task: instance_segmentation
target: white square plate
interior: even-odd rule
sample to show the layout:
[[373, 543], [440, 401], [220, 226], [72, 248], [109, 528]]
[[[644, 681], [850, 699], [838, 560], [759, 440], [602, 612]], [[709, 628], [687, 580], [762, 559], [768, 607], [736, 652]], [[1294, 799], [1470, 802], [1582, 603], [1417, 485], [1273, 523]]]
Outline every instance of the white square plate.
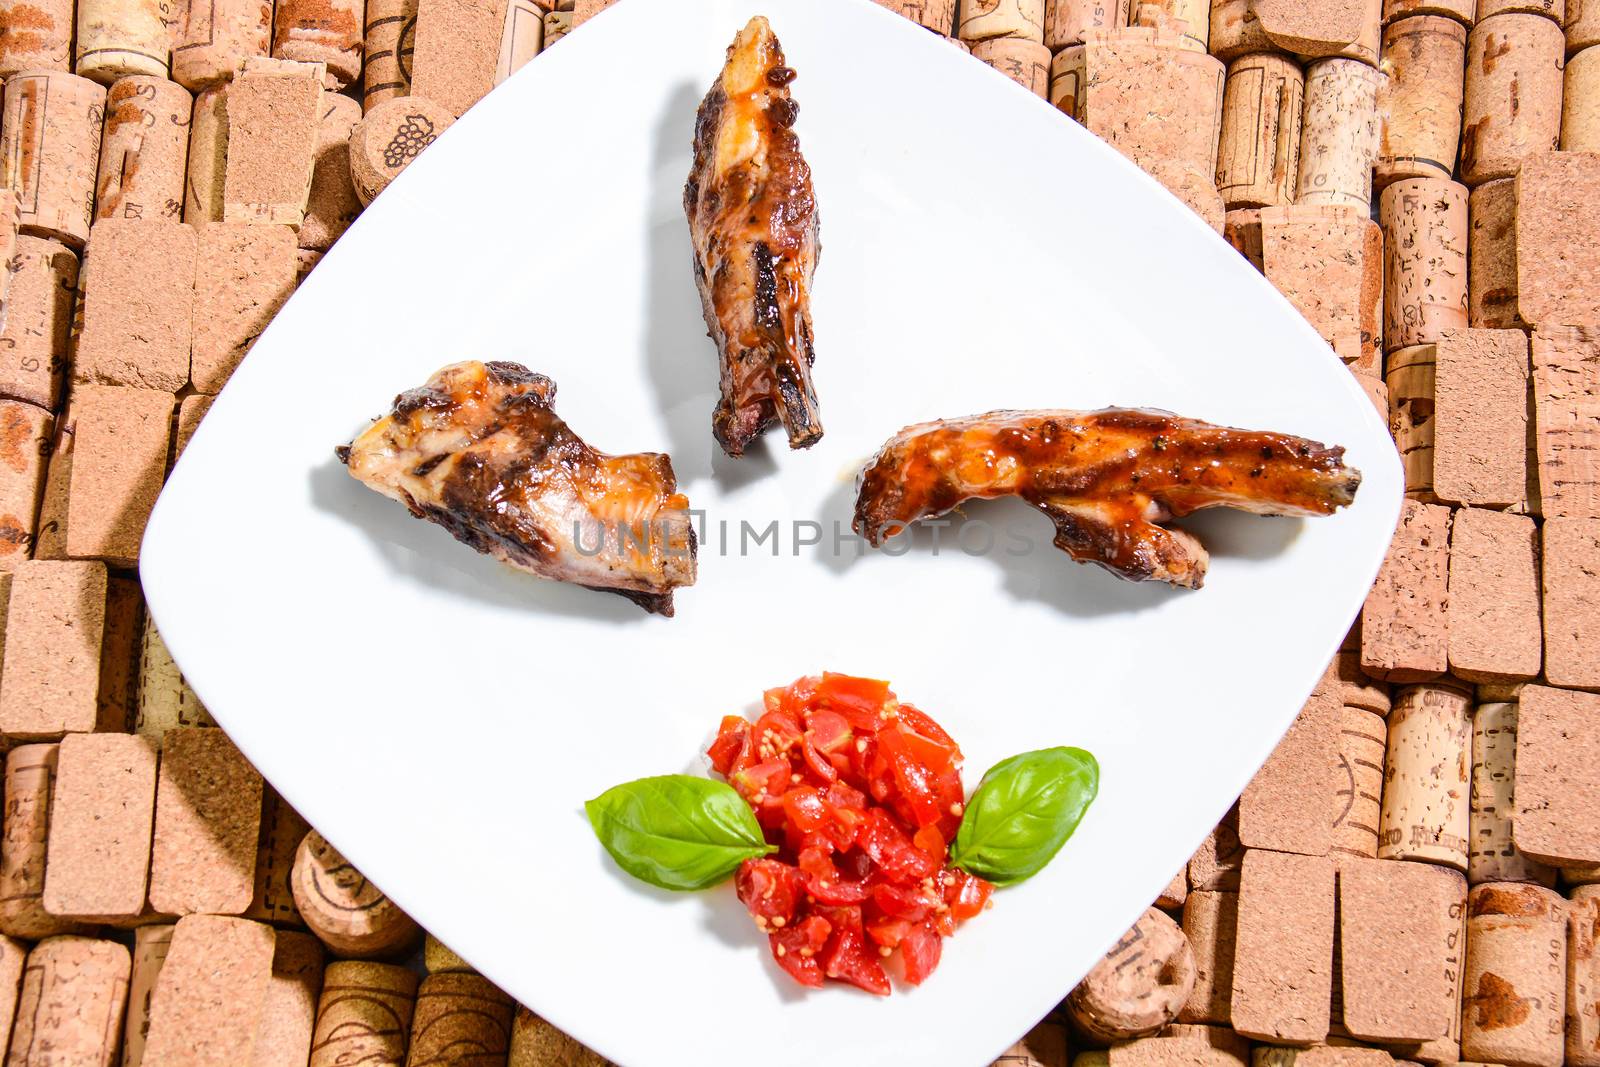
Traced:
[[[1402, 480], [1393, 447], [1368, 399], [1310, 327], [1228, 246], [1154, 182], [1048, 105], [942, 41], [866, 0], [628, 0], [537, 59], [458, 122], [366, 211], [256, 344], [179, 462], [148, 526], [142, 568], [148, 600], [174, 655], [208, 707], [269, 780], [399, 904], [511, 994], [605, 1055], [629, 1065], [780, 1064], [985, 1063], [1052, 1006], [1155, 896], [1271, 751], [1359, 608], [1396, 523]], [[1101, 798], [1055, 863], [953, 937], [932, 980], [882, 1001], [843, 987], [804, 993], [780, 975], [729, 886], [690, 896], [655, 892], [619, 874], [591, 835], [580, 805], [613, 783], [705, 766], [699, 755], [722, 714], [749, 708], [763, 689], [824, 668], [883, 677], [944, 724], [966, 749], [968, 786], [999, 757], [1057, 743], [1090, 748], [1103, 765]], [[1204, 591], [1125, 584], [1049, 549], [1050, 523], [1013, 501], [969, 509], [969, 518], [1028, 531], [1036, 550], [1022, 557], [932, 549], [926, 530], [905, 555], [794, 545], [794, 522], [848, 523], [854, 471], [903, 424], [1003, 407], [1094, 408], [1110, 404], [1162, 407], [1219, 423], [1292, 432], [1345, 446], [1366, 480], [1352, 509], [1310, 523], [1212, 513], [1193, 523], [1214, 554]], [[559, 414], [601, 450], [669, 450], [690, 501], [709, 515], [697, 586], [679, 593], [677, 618], [648, 617], [624, 599], [526, 578], [479, 556], [347, 477], [332, 450], [442, 364], [466, 358], [517, 360], [557, 380]], [[767, 13], [796, 70], [802, 145], [815, 170], [824, 242], [814, 305], [825, 438], [811, 452], [789, 453], [779, 437], [740, 462], [721, 457], [708, 431], [718, 372], [693, 283], [681, 202], [695, 109], [739, 26]], [[776, 521], [783, 541], [739, 555], [739, 524]]]

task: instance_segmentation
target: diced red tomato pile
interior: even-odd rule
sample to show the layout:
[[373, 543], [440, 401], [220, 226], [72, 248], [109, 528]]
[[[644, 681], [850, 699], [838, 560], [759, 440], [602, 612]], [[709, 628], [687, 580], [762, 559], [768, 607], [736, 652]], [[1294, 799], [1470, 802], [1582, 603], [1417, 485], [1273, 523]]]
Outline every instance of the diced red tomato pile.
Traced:
[[726, 716], [708, 753], [712, 765], [751, 804], [775, 855], [745, 861], [737, 875], [737, 893], [769, 940], [776, 961], [801, 984], [817, 987], [830, 977], [882, 996], [891, 992], [884, 963], [897, 953], [905, 982], [918, 985], [938, 966], [942, 940], [987, 905], [992, 884], [944, 864], [962, 816], [961, 750], [927, 714], [897, 700], [886, 682], [825, 673], [764, 694], [765, 712], [753, 723], [740, 716]]

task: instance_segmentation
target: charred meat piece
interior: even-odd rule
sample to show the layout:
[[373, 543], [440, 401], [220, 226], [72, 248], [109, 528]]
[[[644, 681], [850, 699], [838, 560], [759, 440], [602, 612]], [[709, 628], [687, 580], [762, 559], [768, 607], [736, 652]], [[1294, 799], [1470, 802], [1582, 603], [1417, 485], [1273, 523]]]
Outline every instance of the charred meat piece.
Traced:
[[413, 515], [443, 525], [456, 539], [513, 567], [546, 578], [619, 593], [654, 614], [673, 615], [673, 589], [693, 584], [696, 574], [696, 542], [685, 496], [679, 493], [669, 456], [653, 453], [608, 456], [586, 444], [552, 409], [556, 383], [513, 362], [462, 362], [441, 369], [423, 386], [397, 396], [391, 412], [337, 452], [354, 478], [405, 505]]
[[694, 268], [707, 326], [721, 356], [721, 398], [713, 416], [713, 433], [727, 455], [740, 456], [750, 442], [778, 421], [786, 428], [791, 448], [809, 448], [823, 433], [811, 372], [814, 356], [809, 294], [819, 252], [818, 223], [811, 173], [792, 128], [799, 110], [787, 87], [795, 76], [765, 18], [756, 17], [743, 29], [727, 52], [727, 65], [700, 105], [696, 126], [693, 167], [683, 195], [695, 252]]
[[967, 500], [1019, 496], [1049, 516], [1056, 525], [1055, 545], [1078, 561], [1095, 563], [1130, 581], [1156, 580], [1191, 589], [1202, 586], [1209, 558], [1203, 546], [1190, 534], [1158, 524], [1209, 507], [1227, 507], [1265, 515], [1325, 516], [1354, 501], [1361, 473], [1343, 464], [1344, 449], [1286, 435], [1221, 427], [1157, 411], [1112, 408], [1096, 412], [1004, 411], [910, 426], [891, 439], [860, 476], [853, 528], [875, 546], [916, 520], [945, 514]]

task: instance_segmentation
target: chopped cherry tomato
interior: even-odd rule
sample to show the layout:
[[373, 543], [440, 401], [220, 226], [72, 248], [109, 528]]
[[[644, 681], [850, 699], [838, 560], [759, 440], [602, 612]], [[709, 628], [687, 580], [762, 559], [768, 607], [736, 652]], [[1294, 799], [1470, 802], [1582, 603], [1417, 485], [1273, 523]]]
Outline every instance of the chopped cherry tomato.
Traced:
[[942, 954], [942, 939], [938, 931], [927, 922], [915, 925], [902, 939], [899, 945], [905, 980], [912, 985], [920, 985], [936, 968]]
[[827, 920], [812, 914], [794, 926], [777, 930], [769, 935], [769, 944], [776, 960], [783, 969], [803, 985], [819, 987], [824, 984], [825, 977], [819, 957], [826, 945], [831, 929]]
[[757, 721], [725, 717], [706, 755], [752, 807], [776, 854], [744, 862], [736, 879], [738, 895], [764, 932], [777, 963], [800, 984], [817, 987], [831, 977], [883, 996], [891, 990], [882, 959], [898, 955], [905, 982], [918, 985], [938, 966], [944, 937], [984, 909], [993, 887], [983, 880], [944, 865], [964, 808], [960, 749], [949, 735], [920, 709], [900, 703], [885, 682], [828, 673], [765, 692]]

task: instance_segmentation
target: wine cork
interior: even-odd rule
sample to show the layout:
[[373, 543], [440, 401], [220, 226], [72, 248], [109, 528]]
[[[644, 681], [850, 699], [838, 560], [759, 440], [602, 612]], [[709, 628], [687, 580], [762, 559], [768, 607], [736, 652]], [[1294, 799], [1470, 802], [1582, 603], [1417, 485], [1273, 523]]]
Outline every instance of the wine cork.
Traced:
[[[367, 0], [364, 32], [365, 54], [362, 93], [362, 111], [368, 112], [381, 103], [410, 93], [412, 64], [418, 8], [417, 0]], [[546, 48], [552, 41], [550, 24], [547, 18], [544, 35]], [[566, 21], [570, 26], [570, 12]]]
[[1062, 1003], [1076, 1028], [1097, 1041], [1120, 1041], [1152, 1034], [1173, 1020], [1189, 999], [1195, 982], [1195, 964], [1187, 938], [1175, 922], [1156, 908], [1148, 908], [1138, 922], [1112, 947]]
[[[1527, 337], [1519, 330], [1468, 330], [1447, 330], [1438, 346], [1434, 401], [1434, 490], [1441, 500], [1454, 504], [1501, 507], [1519, 504], [1526, 496], [1527, 468], [1529, 355]], [[1471, 679], [1477, 681], [1508, 681], [1512, 678], [1488, 677]], [[1539, 653], [1537, 647], [1532, 650], [1533, 666], [1537, 672]]]
[[151, 856], [150, 903], [159, 911], [170, 914], [239, 914], [248, 908], [254, 895], [256, 857], [262, 809], [263, 780], [222, 731], [174, 728], [162, 737], [160, 778], [155, 813], [154, 845]]
[[272, 977], [275, 937], [271, 927], [241, 919], [209, 915], [188, 915], [178, 920], [154, 992], [142, 1067], [239, 1067], [249, 1063], [263, 1016]]
[[[1538, 495], [1544, 517], [1589, 517], [1600, 515], [1600, 429], [1594, 418], [1596, 398], [1600, 396], [1600, 329], [1584, 326], [1539, 328], [1532, 337], [1532, 360], [1536, 459], [1538, 471]], [[1553, 647], [1548, 658], [1557, 659]], [[1585, 688], [1600, 683], [1584, 682]]]
[[1532, 679], [1541, 667], [1540, 608], [1537, 529], [1531, 517], [1466, 506], [1457, 511], [1452, 524], [1449, 624], [1449, 656], [1452, 675], [1467, 681]]
[[1224, 65], [1210, 56], [1184, 48], [1175, 37], [1146, 28], [1134, 27], [1118, 30], [1093, 30], [1086, 35], [1084, 86], [1079, 105], [1084, 126], [1139, 165], [1151, 171], [1159, 164], [1183, 165], [1207, 176], [1215, 175], [1225, 73]]
[[1465, 872], [1469, 834], [1470, 698], [1466, 691], [1442, 684], [1423, 684], [1400, 690], [1390, 717], [1378, 854], [1379, 859], [1409, 859], [1442, 864]]
[[1357, 375], [1376, 377], [1379, 372], [1383, 260], [1381, 230], [1358, 207], [1346, 204], [1304, 204], [1263, 209], [1260, 215], [1264, 273]]
[[1567, 981], [1566, 990], [1567, 1012], [1565, 1036], [1565, 1063], [1571, 1067], [1600, 1067], [1600, 893], [1574, 892], [1567, 906], [1568, 924]]
[[1565, 0], [1563, 22], [1568, 54], [1600, 43], [1600, 6], [1592, 0]]
[[84, 326], [73, 361], [77, 382], [136, 387], [173, 393], [189, 382], [197, 233], [191, 225], [169, 221], [113, 218], [97, 221], [90, 240], [98, 269], [84, 271]]
[[1244, 850], [1239, 841], [1237, 825], [1238, 812], [1236, 804], [1208, 835], [1190, 859], [1188, 866], [1188, 879], [1191, 890], [1237, 890]]
[[1182, 907], [1187, 896], [1186, 864], [1184, 869], [1180, 869], [1157, 897], [1152, 906], [1170, 913]]
[[9, 1035], [14, 1021], [20, 995], [20, 987], [22, 975], [29, 949], [25, 943], [0, 935], [0, 1027]]
[[53, 435], [53, 418], [45, 409], [21, 401], [0, 400], [0, 571], [10, 571], [29, 557], [36, 531], [36, 518], [46, 470], [46, 462]]
[[113, 575], [108, 580], [99, 687], [97, 731], [124, 733], [131, 732], [136, 716], [140, 646], [144, 617], [142, 593], [137, 579]]
[[1335, 867], [1332, 859], [1250, 850], [1245, 855], [1241, 877], [1238, 928], [1231, 1007], [1233, 1027], [1243, 1035], [1277, 1043], [1309, 1044], [1323, 1041], [1329, 1032], [1335, 911]]
[[4, 0], [0, 4], [0, 77], [7, 77], [19, 71], [37, 69], [69, 70], [71, 62], [71, 43], [74, 30], [74, 5], [70, 0]]
[[33, 70], [19, 72], [5, 80], [3, 117], [0, 121], [0, 184], [11, 188], [17, 195], [19, 224], [24, 233], [57, 240], [81, 249], [89, 234], [106, 90], [92, 81], [59, 71]]
[[1384, 74], [1359, 61], [1336, 57], [1319, 60], [1307, 66], [1305, 85], [1305, 108], [1296, 192], [1296, 203], [1347, 203], [1367, 208], [1371, 202], [1372, 168], [1379, 147], [1380, 127], [1377, 98]]
[[1132, 0], [1128, 19], [1129, 25], [1146, 26], [1177, 35], [1184, 46], [1200, 52], [1209, 51], [1209, 0]]
[[1189, 997], [1178, 1016], [1185, 1023], [1215, 1023], [1226, 1026], [1231, 1023], [1231, 1002], [1238, 919], [1238, 893], [1197, 890], [1189, 893], [1183, 908], [1182, 928], [1194, 958], [1195, 981]]
[[194, 394], [183, 399], [180, 404], [174, 446], [174, 463], [182, 454], [193, 434], [209, 408], [213, 398], [203, 394]]
[[192, 0], [180, 22], [172, 49], [172, 79], [196, 93], [234, 78], [241, 64], [248, 58], [269, 55], [273, 19], [273, 4], [268, 0]]
[[394, 178], [453, 122], [454, 118], [447, 109], [423, 97], [409, 96], [389, 101], [371, 109], [353, 129], [349, 143], [351, 177], [357, 196], [363, 204], [368, 204], [392, 182]]
[[251, 60], [229, 87], [226, 102], [229, 130], [223, 197], [223, 220], [228, 221], [286, 224], [297, 228], [302, 223], [312, 181], [320, 125], [324, 111], [321, 66], [274, 60]]
[[1473, 714], [1470, 822], [1471, 840], [1468, 861], [1468, 878], [1475, 885], [1487, 882], [1532, 882], [1549, 887], [1554, 885], [1556, 871], [1521, 854], [1512, 840], [1511, 819], [1514, 812], [1514, 777], [1517, 730], [1517, 705], [1513, 703], [1482, 703]]
[[443, 973], [424, 977], [418, 989], [406, 1063], [408, 1067], [418, 1067], [453, 1060], [503, 1063], [509, 1051], [512, 1022], [516, 1007], [513, 1001], [487, 980], [475, 974]]
[[1472, 190], [1469, 199], [1469, 325], [1475, 328], [1510, 329], [1525, 326], [1518, 311], [1518, 292], [1515, 211], [1515, 179], [1500, 179], [1481, 184]]
[[66, 560], [67, 515], [71, 465], [75, 432], [75, 415], [70, 403], [57, 420], [54, 440], [48, 460], [48, 468], [40, 503], [33, 557], [38, 560]]
[[1552, 684], [1594, 688], [1600, 685], [1600, 650], [1592, 640], [1593, 622], [1600, 608], [1600, 579], [1593, 565], [1596, 551], [1600, 551], [1600, 519], [1554, 517], [1546, 519], [1542, 532], [1543, 548], [1544, 637], [1547, 680]]
[[1241, 57], [1229, 65], [1225, 85], [1216, 181], [1228, 209], [1290, 204], [1294, 198], [1303, 111], [1304, 79], [1298, 64], [1275, 54], [1260, 54]]
[[1600, 152], [1600, 49], [1590, 48], [1571, 55], [1567, 60], [1565, 69], [1560, 148], [1565, 151], [1588, 152]]
[[1393, 21], [1417, 15], [1426, 15], [1450, 17], [1468, 27], [1474, 22], [1477, 4], [1477, 0], [1383, 0], [1383, 21], [1386, 26]]
[[251, 1067], [276, 1067], [283, 1064], [306, 1064], [310, 1053], [316, 1012], [324, 977], [324, 956], [322, 944], [309, 935], [287, 931], [277, 931], [269, 981], [259, 1027], [255, 1035]]
[[169, 0], [78, 0], [74, 71], [78, 75], [107, 85], [125, 76], [140, 75], [163, 79], [168, 76], [173, 24], [177, 16]]
[[[1336, 55], [1352, 47], [1363, 35], [1369, 0], [1339, 0], [1318, 4], [1308, 4], [1294, 0], [1252, 0], [1251, 6], [1261, 31], [1276, 48], [1309, 58]], [[1371, 21], [1378, 22], [1381, 15], [1381, 0], [1371, 12]]]
[[24, 561], [15, 570], [8, 609], [0, 697], [0, 729], [10, 741], [58, 740], [67, 732], [92, 732], [98, 723], [99, 667], [107, 583], [105, 564], [95, 561]]
[[[1008, 1067], [1067, 1067], [1070, 1060], [1067, 1029], [1063, 1026], [1047, 1020], [1038, 1024], [997, 1059], [994, 1063]], [[585, 1049], [573, 1067], [581, 1067], [590, 1064], [605, 1064], [604, 1060]], [[513, 1067], [517, 1061], [513, 1058]]]
[[506, 24], [507, 0], [420, 0], [417, 13], [412, 72], [412, 94], [430, 99], [447, 109], [455, 118], [460, 116], [494, 87], [498, 58], [498, 46]]
[[1403, 505], [1400, 523], [1377, 579], [1363, 607], [1361, 667], [1367, 675], [1397, 683], [1428, 680], [1442, 674], [1448, 666], [1447, 609], [1449, 508], [1408, 499]]
[[1544, 1067], [1557, 1067], [1562, 1063], [1566, 948], [1565, 901], [1551, 890], [1532, 885], [1513, 883], [1488, 883], [1472, 888], [1468, 900], [1466, 968], [1461, 1051], [1464, 1059]]
[[125, 1024], [123, 1028], [123, 1047], [121, 1067], [141, 1067], [149, 1026], [151, 1004], [158, 977], [167, 957], [175, 925], [158, 924], [139, 927], [134, 933], [131, 976]]
[[[876, 0], [879, 4], [937, 33], [946, 34], [955, 26], [956, 0]], [[551, 3], [547, 0], [539, 0], [539, 6], [547, 8], [566, 7], [566, 12], [549, 11], [549, 14], [570, 13], [572, 5]]]
[[41, 941], [27, 956], [6, 1063], [15, 1067], [31, 1067], [58, 1064], [76, 1064], [111, 1067], [128, 992], [130, 961], [128, 950], [115, 942], [75, 936], [56, 936]]
[[277, 0], [273, 17], [272, 56], [299, 62], [324, 64], [327, 78], [326, 89], [341, 90], [360, 76], [362, 63], [364, 2], [360, 0]]
[[299, 843], [291, 875], [291, 886], [296, 907], [307, 926], [335, 952], [343, 956], [366, 958], [404, 955], [420, 940], [421, 932], [416, 923], [358, 871], [314, 829]]
[[[1514, 844], [1530, 858], [1558, 866], [1589, 866], [1600, 852], [1600, 737], [1592, 727], [1600, 713], [1600, 695], [1530, 684], [1520, 693], [1516, 750], [1516, 790], [1512, 829]], [[1591, 546], [1600, 539], [1600, 520], [1589, 520]]]
[[958, 0], [958, 37], [969, 44], [995, 37], [1015, 37], [1040, 42], [1044, 40], [1045, 0]]
[[424, 941], [424, 966], [428, 973], [459, 972], [473, 972], [474, 968], [465, 960], [431, 934], [426, 934]]
[[1342, 706], [1340, 710], [1340, 730], [1334, 798], [1334, 815], [1330, 852], [1343, 856], [1374, 858], [1377, 853], [1387, 731], [1382, 715], [1359, 707]]
[[1066, 46], [1053, 58], [1051, 67], [1050, 102], [1066, 115], [1078, 121], [1082, 121], [1081, 103], [1085, 69], [1085, 45]]
[[187, 157], [183, 218], [186, 223], [197, 226], [204, 223], [221, 221], [223, 216], [223, 199], [228, 133], [226, 102], [226, 85], [202, 90], [195, 98], [192, 112]]
[[1366, 710], [1385, 717], [1393, 706], [1386, 685], [1367, 676], [1361, 669], [1359, 619], [1350, 648], [1339, 652], [1331, 659], [1318, 688], [1328, 688], [1341, 705]]
[[348, 1064], [361, 1064], [365, 1067], [404, 1067], [408, 1038], [415, 1008], [418, 976], [406, 967], [365, 962], [333, 962], [327, 966], [319, 1002], [308, 1067], [343, 1067]]
[[1498, 14], [1507, 13], [1528, 13], [1540, 15], [1552, 20], [1559, 25], [1564, 19], [1564, 0], [1478, 0], [1476, 18], [1480, 22]]
[[1014, 38], [993, 38], [974, 44], [971, 55], [1004, 74], [1038, 96], [1048, 98], [1052, 57], [1048, 48], [1037, 42]]
[[[554, 1063], [565, 1067], [607, 1067], [608, 1061], [527, 1009], [519, 1006], [513, 1022], [507, 1067], [545, 1067]], [[1062, 1043], [1061, 1063], [1065, 1061], [1065, 1034], [1057, 1027], [1049, 1027], [1055, 1033], [1061, 1035]], [[1045, 1029], [1048, 1024], [1041, 1024], [1035, 1032]]]
[[76, 427], [68, 506], [67, 554], [77, 559], [101, 559], [114, 566], [136, 566], [145, 526], [163, 482], [169, 451], [174, 397], [168, 392], [112, 386], [84, 385], [75, 392]]
[[169, 730], [179, 726], [200, 727], [216, 727], [215, 723], [179, 670], [155, 626], [154, 620], [147, 617], [144, 625], [139, 665], [138, 696], [138, 711], [134, 726], [136, 732], [159, 740]]
[[532, 0], [508, 0], [494, 79], [495, 86], [502, 83], [534, 57], [541, 50], [543, 43], [543, 29], [545, 12]]
[[292, 292], [296, 281], [296, 233], [287, 226], [226, 221], [200, 229], [194, 301], [195, 319], [191, 373], [193, 387], [204, 394], [218, 393]]
[[579, 26], [613, 4], [617, 0], [573, 0], [569, 3], [564, 0], [559, 5], [573, 12], [573, 27]]
[[[568, 11], [552, 11], [546, 13], [544, 17], [543, 40], [543, 49], [547, 49], [564, 37], [570, 31], [572, 24], [572, 13]], [[965, 49], [965, 43], [953, 38], [947, 38]]]
[[29, 940], [85, 930], [84, 925], [49, 914], [43, 905], [49, 825], [59, 745], [55, 744], [26, 744], [14, 748], [6, 755], [4, 782], [4, 822], [0, 845], [0, 931], [10, 936]]
[[1263, 271], [1263, 241], [1260, 209], [1236, 209], [1225, 212], [1224, 238], [1259, 271]]
[[135, 75], [118, 79], [108, 90], [103, 138], [99, 158], [95, 217], [180, 221], [193, 100], [182, 86], [162, 78]]
[[1264, 766], [1245, 788], [1239, 800], [1238, 835], [1246, 849], [1262, 848], [1308, 855], [1326, 855], [1332, 840], [1327, 798], [1335, 791], [1340, 707], [1329, 693], [1320, 687], [1307, 702]]
[[299, 844], [310, 830], [309, 824], [280, 796], [268, 786], [265, 790], [260, 836], [257, 846], [253, 898], [243, 917], [279, 925], [304, 925], [294, 901], [291, 880], [295, 854]]
[[323, 252], [319, 250], [300, 248], [297, 253], [297, 285], [302, 284], [323, 256]]
[[1252, 0], [1210, 0], [1208, 36], [1210, 53], [1225, 62], [1231, 62], [1243, 54], [1274, 52], [1277, 48], [1266, 35], [1256, 15]]
[[1086, 30], [1119, 27], [1129, 24], [1129, 0], [1047, 0], [1045, 9], [1044, 44], [1054, 53], [1069, 45], [1081, 44]]
[[1468, 36], [1461, 163], [1461, 180], [1471, 187], [1493, 179], [1513, 176], [1528, 157], [1557, 148], [1560, 136], [1564, 41], [1559, 24], [1538, 14], [1513, 13], [1478, 21]]
[[1392, 22], [1383, 30], [1382, 68], [1388, 75], [1381, 96], [1382, 132], [1373, 181], [1380, 188], [1399, 179], [1425, 177], [1448, 179], [1453, 175], [1461, 130], [1462, 100], [1467, 27], [1450, 17], [1419, 15]]
[[155, 798], [157, 751], [148, 739], [130, 734], [70, 734], [60, 743], [47, 855], [44, 907], [56, 916], [100, 922], [137, 918], [144, 910], [150, 858], [150, 837]]
[[60, 384], [66, 361], [66, 346], [78, 273], [78, 257], [58, 241], [20, 235], [10, 265], [11, 286], [5, 302], [4, 322], [0, 324], [0, 395], [12, 397], [52, 410], [60, 397]]
[[1384, 189], [1380, 199], [1380, 218], [1384, 232], [1386, 252], [1384, 341], [1387, 351], [1436, 342], [1444, 330], [1467, 326], [1467, 188], [1457, 183], [1435, 178], [1412, 178], [1395, 182]]
[[1372, 1042], [1428, 1041], [1446, 1033], [1457, 1007], [1452, 991], [1455, 966], [1445, 961], [1440, 950], [1459, 938], [1468, 885], [1460, 873], [1428, 864], [1353, 858], [1340, 864], [1338, 875], [1343, 1026], [1352, 1036]]

